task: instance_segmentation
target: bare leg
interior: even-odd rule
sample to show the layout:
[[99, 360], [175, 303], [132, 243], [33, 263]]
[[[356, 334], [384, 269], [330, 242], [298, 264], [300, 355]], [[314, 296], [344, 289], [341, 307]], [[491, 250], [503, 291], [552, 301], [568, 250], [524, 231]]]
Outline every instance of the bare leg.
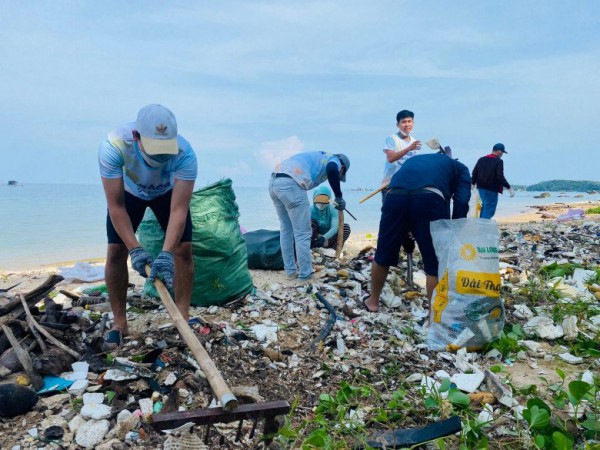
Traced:
[[175, 261], [175, 281], [174, 285], [175, 293], [175, 302], [184, 319], [187, 321], [189, 318], [189, 310], [193, 285], [194, 263], [192, 253], [192, 242], [184, 242], [179, 244], [174, 253]]
[[[438, 276], [426, 275], [426, 285], [427, 297], [429, 301], [430, 309], [431, 311], [431, 306], [432, 294], [434, 289], [438, 283]], [[429, 317], [427, 317], [424, 323], [424, 327], [429, 327]]]
[[432, 296], [433, 291], [436, 286], [438, 283], [438, 276], [426, 275], [426, 288], [428, 300], [431, 302]]
[[379, 307], [379, 301], [382, 289], [383, 289], [387, 276], [389, 272], [389, 266], [383, 266], [378, 264], [377, 262], [373, 261], [371, 271], [371, 294], [369, 298], [365, 301], [365, 304], [370, 311], [374, 312], [378, 311]]
[[128, 270], [127, 265], [128, 251], [124, 244], [108, 244], [107, 259], [105, 269], [105, 276], [108, 293], [112, 311], [114, 315], [114, 320], [113, 329], [120, 330], [123, 336], [128, 335], [128, 329], [126, 315], [126, 300], [128, 284]]

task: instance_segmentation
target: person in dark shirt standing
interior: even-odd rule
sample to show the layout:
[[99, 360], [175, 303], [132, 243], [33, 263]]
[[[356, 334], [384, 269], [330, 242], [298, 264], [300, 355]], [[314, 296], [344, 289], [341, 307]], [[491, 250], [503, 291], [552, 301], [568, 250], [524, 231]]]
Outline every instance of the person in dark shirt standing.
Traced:
[[498, 143], [493, 146], [492, 153], [480, 158], [473, 169], [472, 178], [473, 188], [477, 187], [482, 203], [480, 218], [491, 219], [494, 215], [496, 210], [498, 199], [498, 193], [502, 193], [504, 187], [509, 190], [510, 198], [516, 194], [504, 176], [504, 168], [502, 159], [502, 155], [507, 153], [505, 147], [502, 143]]
[[[430, 230], [430, 223], [436, 220], [465, 218], [469, 209], [468, 205], [471, 193], [471, 181], [468, 168], [463, 164], [441, 153], [411, 156], [392, 177], [388, 192], [384, 198], [378, 236], [377, 249], [371, 271], [371, 295], [364, 302], [364, 307], [371, 312], [378, 311], [379, 300], [390, 266], [398, 264], [400, 246], [411, 231], [422, 255], [426, 276], [426, 289], [429, 300], [438, 281], [438, 262], [433, 245]], [[452, 199], [453, 204], [452, 215], [450, 211], [450, 203]]]

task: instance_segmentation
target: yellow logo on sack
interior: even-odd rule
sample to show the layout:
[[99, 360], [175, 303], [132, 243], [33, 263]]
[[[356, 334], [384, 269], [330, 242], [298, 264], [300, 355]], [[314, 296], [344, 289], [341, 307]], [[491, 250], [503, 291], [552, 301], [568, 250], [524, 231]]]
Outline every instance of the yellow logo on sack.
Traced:
[[460, 270], [457, 271], [456, 286], [457, 293], [462, 294], [485, 296], [494, 298], [498, 298], [500, 294], [501, 279], [499, 273], [486, 273]]
[[448, 271], [446, 270], [443, 277], [438, 283], [435, 289], [435, 295], [433, 307], [434, 315], [433, 321], [437, 323], [441, 323], [441, 316], [443, 311], [448, 304]]
[[463, 259], [467, 261], [470, 261], [476, 258], [477, 254], [477, 250], [476, 249], [472, 244], [468, 243], [464, 244], [460, 250], [460, 254]]

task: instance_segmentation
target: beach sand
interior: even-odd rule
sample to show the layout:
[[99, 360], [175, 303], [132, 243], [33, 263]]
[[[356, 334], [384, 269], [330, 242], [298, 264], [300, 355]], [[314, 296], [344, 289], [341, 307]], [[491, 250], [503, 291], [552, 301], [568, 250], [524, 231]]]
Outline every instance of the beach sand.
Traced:
[[[217, 366], [228, 374], [230, 383], [256, 384], [263, 392], [269, 389], [270, 396], [286, 398], [289, 391], [304, 385], [304, 396], [296, 413], [296, 420], [301, 420], [309, 411], [320, 392], [331, 392], [338, 384], [333, 376], [330, 382], [323, 380], [308, 392], [303, 381], [316, 372], [320, 365], [314, 365], [313, 357], [306, 357], [305, 344], [299, 336], [307, 337], [309, 332], [299, 328], [290, 328], [279, 335], [281, 348], [291, 349], [300, 356], [301, 366], [300, 372], [284, 370], [285, 375], [292, 378], [276, 378], [256, 379], [257, 375], [247, 371], [238, 377], [236, 366], [228, 363], [229, 359], [217, 359]], [[526, 229], [532, 229], [539, 233], [545, 233], [539, 222], [553, 222], [557, 216], [572, 208], [587, 209], [600, 206], [600, 202], [585, 202], [548, 205], [529, 212], [499, 221], [501, 230], [511, 233]], [[574, 380], [582, 366], [566, 367], [559, 360], [525, 359], [505, 366], [504, 370], [511, 378], [513, 385], [523, 387], [531, 384], [532, 363], [552, 383], [561, 382], [554, 369], [560, 366], [568, 375], [568, 380]], [[59, 266], [72, 266], [76, 261], [67, 261], [30, 270], [0, 272], [0, 289], [21, 283], [9, 293], [29, 292], [43, 283], [51, 273], [56, 273]], [[40, 427], [40, 412], [33, 411], [27, 415], [6, 421], [0, 442], [3, 449], [29, 439], [25, 431], [29, 427]], [[128, 320], [130, 339], [134, 341], [147, 334], [150, 326], [154, 331], [172, 321], [166, 313], [155, 312], [134, 312]], [[272, 271], [252, 270], [251, 274], [256, 287], [265, 291], [274, 289], [298, 296], [297, 280], [287, 280], [283, 271]], [[223, 307], [210, 314], [207, 308], [191, 308], [190, 316], [208, 316], [213, 323], [227, 323], [242, 313], [249, 324], [258, 319], [252, 319], [245, 304], [234, 309]], [[352, 235], [344, 250], [346, 259], [351, 258], [367, 247], [376, 247], [376, 233], [358, 233]], [[295, 315], [288, 311], [288, 306], [298, 306], [298, 302], [291, 301], [278, 308], [271, 305], [263, 310], [260, 318], [278, 321]], [[298, 314], [297, 319], [307, 330], [315, 326], [315, 317], [304, 304], [302, 314]], [[446, 368], [443, 362], [433, 364], [428, 368], [414, 369], [414, 362], [406, 356], [404, 371], [408, 374], [410, 370], [426, 370], [429, 374], [441, 367]], [[600, 222], [600, 215], [588, 215], [583, 221], [563, 222], [559, 229], [562, 234], [569, 226], [578, 227], [583, 222]], [[94, 283], [60, 282], [54, 290], [65, 289], [70, 290], [104, 283], [100, 281]], [[375, 336], [380, 336], [378, 329], [382, 325], [371, 322], [371, 318], [366, 318], [362, 326], [370, 327]], [[129, 269], [130, 282], [139, 287], [144, 283], [143, 278]], [[368, 357], [374, 349], [360, 344], [354, 350]], [[215, 352], [212, 356], [216, 358], [229, 358], [229, 346], [224, 346], [226, 354]], [[543, 343], [546, 351], [550, 354], [556, 351], [547, 343]], [[7, 301], [0, 292], [0, 307]], [[15, 423], [23, 424], [27, 419], [27, 426], [21, 425], [18, 432]], [[103, 259], [96, 259], [94, 263], [104, 263]], [[555, 235], [544, 235], [551, 239]], [[253, 364], [257, 361], [248, 357]], [[508, 320], [515, 320], [510, 314]], [[250, 302], [250, 309], [255, 304]], [[277, 283], [280, 287], [274, 288]]]
[[[600, 201], [586, 201], [584, 202], [572, 202], [558, 203], [534, 207], [529, 211], [509, 217], [498, 220], [499, 225], [521, 224], [532, 222], [548, 222], [553, 221], [560, 215], [571, 209], [582, 209], [586, 211], [591, 208], [600, 207]], [[43, 282], [49, 273], [57, 273], [59, 267], [70, 267], [78, 261], [61, 261], [59, 256], [56, 257], [58, 262], [26, 270], [13, 271], [9, 270], [0, 270], [0, 288], [20, 283], [17, 289], [24, 292], [34, 288]], [[351, 235], [344, 248], [345, 257], [353, 257], [362, 249], [369, 246], [375, 247], [377, 243], [377, 231], [369, 233], [357, 233]], [[280, 283], [285, 285], [289, 283], [286, 279], [283, 271], [273, 271], [251, 270], [255, 286], [259, 287], [267, 284]], [[143, 284], [143, 279], [134, 271], [129, 269], [130, 282], [139, 285]], [[59, 284], [61, 289], [74, 289], [82, 285], [89, 285], [81, 282], [63, 283]], [[104, 264], [105, 258], [96, 258], [83, 261], [96, 264]], [[600, 220], [600, 215], [587, 215], [584, 220]], [[88, 283], [91, 285], [99, 283]]]

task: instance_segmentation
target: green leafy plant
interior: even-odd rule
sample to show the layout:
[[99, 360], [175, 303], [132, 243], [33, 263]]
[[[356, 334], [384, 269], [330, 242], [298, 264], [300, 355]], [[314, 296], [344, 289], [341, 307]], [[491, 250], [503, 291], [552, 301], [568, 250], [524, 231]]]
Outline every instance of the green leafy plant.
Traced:
[[540, 269], [540, 273], [544, 275], [548, 278], [563, 277], [568, 276], [572, 276], [576, 268], [582, 268], [583, 266], [579, 264], [570, 263], [566, 263], [560, 264], [555, 262]]
[[525, 334], [520, 324], [515, 324], [510, 327], [507, 325], [498, 338], [487, 345], [484, 351], [487, 351], [491, 349], [496, 349], [501, 353], [503, 358], [505, 358], [514, 355], [525, 348], [518, 343], [518, 341], [525, 338]]
[[581, 380], [576, 380], [569, 382], [565, 389], [566, 373], [557, 367], [556, 371], [562, 381], [548, 385], [549, 392], [553, 393], [553, 403], [556, 408], [562, 409], [569, 405], [573, 408], [573, 418], [579, 418], [579, 411], [585, 401], [588, 406], [588, 410], [583, 421], [578, 421], [570, 419], [563, 421], [560, 417], [553, 413], [550, 407], [539, 397], [531, 397], [527, 402], [527, 407], [523, 412], [523, 416], [528, 425], [528, 429], [537, 448], [552, 450], [569, 450], [574, 448], [575, 438], [568, 430], [567, 422], [571, 427], [580, 425], [585, 432], [588, 439], [597, 439], [600, 435], [600, 400], [598, 393], [600, 381], [594, 377], [594, 385]]

